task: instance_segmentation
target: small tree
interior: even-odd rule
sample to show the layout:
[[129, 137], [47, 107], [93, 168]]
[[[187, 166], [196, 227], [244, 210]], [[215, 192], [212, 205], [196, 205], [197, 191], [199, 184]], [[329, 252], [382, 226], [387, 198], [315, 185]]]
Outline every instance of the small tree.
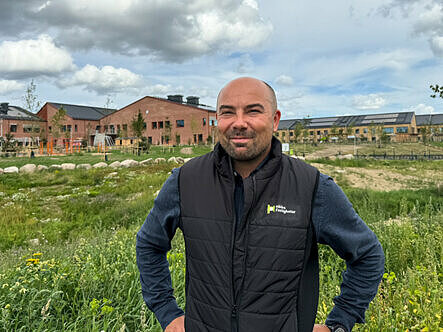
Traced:
[[51, 131], [51, 135], [57, 139], [57, 141], [61, 134], [61, 130], [63, 126], [63, 122], [65, 119], [66, 114], [67, 114], [65, 109], [61, 106], [52, 118], [51, 120], [51, 124], [52, 128]]
[[131, 123], [131, 128], [135, 136], [138, 138], [137, 143], [137, 153], [139, 153], [140, 142], [143, 134], [144, 126], [145, 125], [143, 117], [140, 110], [139, 109], [138, 114], [135, 118], [134, 117]]
[[41, 103], [38, 99], [38, 97], [36, 93], [36, 85], [32, 79], [26, 89], [25, 95], [22, 97], [23, 101], [23, 105], [25, 109], [33, 113], [35, 113], [40, 109]]
[[298, 142], [299, 136], [301, 135], [304, 128], [302, 123], [301, 122], [297, 122], [294, 128], [294, 137], [296, 142]]

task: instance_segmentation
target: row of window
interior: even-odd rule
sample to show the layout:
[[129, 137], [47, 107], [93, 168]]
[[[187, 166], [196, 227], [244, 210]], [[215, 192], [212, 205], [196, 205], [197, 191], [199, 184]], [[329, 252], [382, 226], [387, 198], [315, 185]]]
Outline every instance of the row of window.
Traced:
[[[313, 136], [315, 132], [316, 134], [317, 135], [328, 135], [329, 131], [324, 129], [323, 133], [320, 129], [316, 131], [312, 130], [308, 132], [310, 136]], [[408, 133], [408, 127], [396, 127], [396, 133]], [[383, 132], [389, 134], [393, 134], [394, 132], [394, 128], [392, 127], [385, 127], [384, 129], [383, 127]], [[368, 132], [368, 128], [363, 128], [362, 134], [367, 134]], [[361, 133], [360, 129], [358, 128], [359, 129], [355, 129], [354, 133], [357, 135]], [[289, 136], [291, 137], [295, 136], [293, 131], [289, 131]], [[343, 129], [339, 129], [338, 134], [342, 135], [344, 131]], [[376, 131], [373, 127], [372, 131], [372, 135], [376, 135]], [[287, 132], [281, 131], [282, 137], [285, 137], [286, 133]], [[276, 136], [279, 136], [279, 133], [277, 131]]]
[[[40, 127], [38, 126], [32, 125], [28, 125], [24, 124], [23, 127], [23, 132], [25, 133], [29, 133], [33, 131], [33, 132], [38, 133], [40, 132]], [[11, 124], [10, 127], [10, 132], [17, 132], [18, 127], [17, 126], [16, 124]]]

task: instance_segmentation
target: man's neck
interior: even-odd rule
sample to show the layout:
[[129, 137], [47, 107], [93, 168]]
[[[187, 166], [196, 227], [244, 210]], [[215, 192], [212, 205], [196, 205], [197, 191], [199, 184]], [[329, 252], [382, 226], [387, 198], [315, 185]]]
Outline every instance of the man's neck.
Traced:
[[233, 161], [233, 166], [236, 172], [241, 175], [243, 179], [247, 178], [265, 159], [268, 155], [270, 151], [271, 147], [269, 147], [263, 154], [256, 158], [252, 160], [245, 161], [232, 159]]

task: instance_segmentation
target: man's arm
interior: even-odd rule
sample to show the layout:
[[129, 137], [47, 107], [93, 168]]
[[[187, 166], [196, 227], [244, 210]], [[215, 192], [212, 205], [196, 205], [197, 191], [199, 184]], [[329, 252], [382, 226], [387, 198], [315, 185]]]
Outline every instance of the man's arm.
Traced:
[[356, 323], [364, 323], [365, 312], [376, 293], [384, 271], [384, 254], [381, 246], [376, 236], [356, 213], [351, 204], [343, 192], [330, 177], [320, 173], [319, 183], [312, 211], [312, 218], [318, 242], [329, 245], [338, 255], [346, 261], [347, 268], [343, 275], [340, 295], [334, 298], [335, 306], [328, 316], [326, 325], [342, 324], [349, 332]]
[[167, 179], [154, 202], [154, 206], [150, 212], [141, 228], [137, 234], [136, 250], [137, 256], [137, 263], [140, 273], [140, 278], [143, 297], [149, 309], [154, 313], [164, 330], [173, 321], [185, 313], [179, 308], [173, 295], [173, 291], [167, 258], [167, 253], [171, 248], [171, 241], [179, 224], [180, 208], [178, 186], [178, 179], [179, 169], [174, 169], [171, 176]]

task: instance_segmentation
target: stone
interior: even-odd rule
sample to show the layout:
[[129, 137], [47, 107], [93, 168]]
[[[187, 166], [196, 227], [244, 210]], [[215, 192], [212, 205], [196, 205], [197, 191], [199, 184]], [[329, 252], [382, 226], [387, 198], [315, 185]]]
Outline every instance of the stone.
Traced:
[[59, 170], [63, 169], [61, 167], [61, 165], [53, 164], [54, 165], [50, 165], [49, 168], [51, 170]]
[[95, 164], [92, 166], [95, 168], [104, 168], [108, 166], [105, 162], [100, 162]]
[[439, 182], [438, 184], [437, 182], [437, 191], [440, 195], [441, 194], [443, 193], [443, 182]]
[[154, 163], [158, 164], [164, 162], [166, 162], [166, 159], [164, 158], [156, 158], [154, 162]]
[[87, 170], [92, 168], [92, 166], [90, 164], [86, 163], [84, 164], [79, 164], [75, 167], [78, 169], [83, 169]]
[[185, 163], [191, 160], [193, 158], [184, 158], [184, 163]]
[[4, 173], [2, 172], [4, 172], [2, 168], [0, 168], [0, 175]]
[[152, 164], [153, 162], [153, 158], [148, 158], [148, 159], [141, 161], [140, 164], [145, 165]]
[[28, 241], [30, 245], [37, 246], [41, 243], [40, 242], [38, 238], [33, 238], [35, 239], [31, 239]]
[[342, 173], [342, 174], [346, 172], [344, 169], [337, 169], [336, 172], [338, 173]]
[[180, 157], [176, 157], [177, 164], [178, 163], [179, 163], [183, 164], [184, 162], [184, 158]]
[[128, 159], [121, 162], [121, 167], [126, 167], [126, 168], [130, 167], [134, 167], [139, 165], [139, 162], [136, 161], [131, 159]]
[[182, 154], [187, 155], [191, 155], [193, 152], [192, 147], [185, 147], [181, 149], [180, 152]]
[[343, 156], [343, 159], [347, 159], [350, 160], [354, 158], [355, 157], [351, 154], [347, 154]]
[[121, 167], [121, 163], [119, 161], [115, 161], [113, 162], [108, 166], [112, 168], [117, 168]]
[[61, 168], [64, 170], [74, 170], [76, 167], [76, 165], [72, 163], [63, 163], [62, 165], [61, 163]]
[[34, 173], [36, 170], [37, 166], [34, 164], [27, 164], [21, 167], [20, 168], [20, 173]]
[[171, 157], [166, 161], [169, 163], [178, 163], [175, 157]]
[[11, 167], [7, 167], [2, 171], [6, 174], [17, 173], [19, 172], [19, 169], [18, 168], [14, 166], [9, 166]]
[[48, 167], [44, 165], [38, 165], [37, 168], [38, 171], [41, 171], [48, 170]]

